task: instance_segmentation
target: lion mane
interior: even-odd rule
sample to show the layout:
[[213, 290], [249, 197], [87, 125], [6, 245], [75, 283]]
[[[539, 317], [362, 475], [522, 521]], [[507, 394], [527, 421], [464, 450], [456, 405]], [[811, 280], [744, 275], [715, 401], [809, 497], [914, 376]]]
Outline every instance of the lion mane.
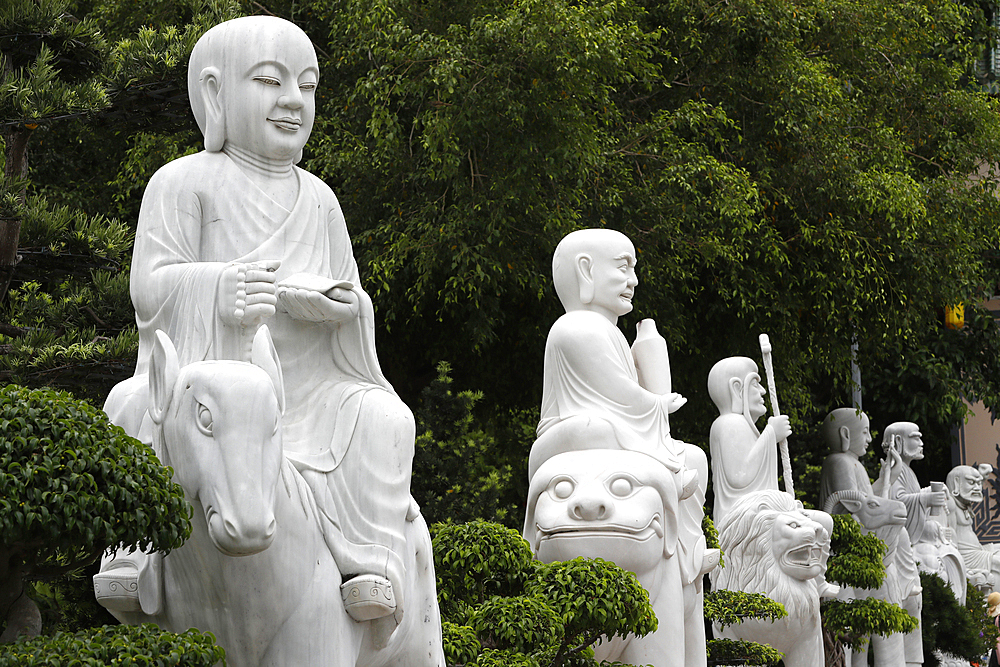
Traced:
[[815, 580], [801, 581], [790, 576], [782, 569], [772, 553], [771, 544], [772, 527], [780, 514], [801, 512], [800, 506], [789, 494], [775, 490], [766, 490], [750, 494], [737, 502], [719, 527], [720, 545], [724, 554], [725, 566], [718, 571], [715, 583], [716, 588], [753, 593], [762, 593], [785, 606], [786, 610], [808, 610], [809, 614], [818, 613], [819, 604]]

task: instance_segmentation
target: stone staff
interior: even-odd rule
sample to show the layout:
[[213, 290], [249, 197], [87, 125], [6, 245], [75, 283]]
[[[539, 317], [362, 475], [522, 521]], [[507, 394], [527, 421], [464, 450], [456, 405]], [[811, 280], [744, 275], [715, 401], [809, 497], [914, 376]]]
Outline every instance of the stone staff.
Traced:
[[[781, 416], [775, 385], [771, 352], [772, 348], [767, 334], [760, 334], [759, 339], [768, 386], [772, 410], [774, 417]], [[791, 464], [787, 440], [787, 438], [781, 440], [778, 444], [781, 459], [785, 490], [794, 498], [795, 497]]]

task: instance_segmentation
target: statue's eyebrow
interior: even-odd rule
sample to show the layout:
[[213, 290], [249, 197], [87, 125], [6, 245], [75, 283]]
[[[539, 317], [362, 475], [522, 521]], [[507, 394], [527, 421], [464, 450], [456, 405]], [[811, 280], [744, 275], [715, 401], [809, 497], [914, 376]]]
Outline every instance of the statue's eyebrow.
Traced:
[[627, 252], [619, 255], [613, 258], [613, 261], [627, 261], [631, 265], [635, 263], [636, 261], [633, 255]]
[[287, 72], [287, 67], [283, 63], [272, 60], [263, 60], [255, 63], [245, 71], [247, 75], [252, 73], [257, 69], [263, 66], [272, 66], [284, 72]]

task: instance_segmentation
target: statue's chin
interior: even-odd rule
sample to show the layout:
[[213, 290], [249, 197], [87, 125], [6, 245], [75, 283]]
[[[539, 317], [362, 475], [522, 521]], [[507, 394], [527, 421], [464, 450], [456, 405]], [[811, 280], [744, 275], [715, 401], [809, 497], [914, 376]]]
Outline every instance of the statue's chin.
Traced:
[[579, 557], [596, 558], [612, 561], [622, 568], [637, 573], [648, 571], [657, 565], [663, 557], [663, 538], [651, 528], [638, 533], [597, 529], [591, 530], [553, 531], [542, 536], [539, 542], [536, 557], [543, 562], [564, 561]]

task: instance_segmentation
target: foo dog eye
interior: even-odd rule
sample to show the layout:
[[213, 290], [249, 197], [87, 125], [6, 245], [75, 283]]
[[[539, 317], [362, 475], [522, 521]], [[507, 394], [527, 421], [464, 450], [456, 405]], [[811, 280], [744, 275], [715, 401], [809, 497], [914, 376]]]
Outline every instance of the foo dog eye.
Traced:
[[199, 403], [196, 418], [196, 424], [198, 428], [203, 434], [211, 436], [213, 431], [213, 417], [209, 408]]
[[624, 498], [632, 494], [638, 484], [634, 479], [624, 476], [619, 476], [610, 481], [608, 487], [611, 493], [617, 497]]
[[557, 499], [564, 500], [571, 496], [575, 488], [575, 484], [573, 480], [568, 478], [563, 477], [556, 480], [553, 480], [549, 487], [551, 492]]

